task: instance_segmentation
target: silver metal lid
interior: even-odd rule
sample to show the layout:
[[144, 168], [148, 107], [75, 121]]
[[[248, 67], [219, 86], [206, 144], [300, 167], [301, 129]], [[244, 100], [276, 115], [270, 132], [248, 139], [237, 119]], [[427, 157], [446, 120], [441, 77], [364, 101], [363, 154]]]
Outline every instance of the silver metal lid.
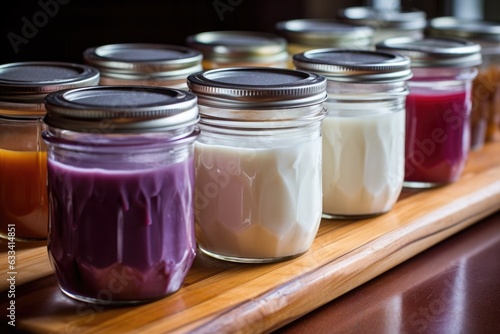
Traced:
[[316, 74], [296, 70], [265, 67], [242, 67], [238, 68], [226, 68], [211, 70], [191, 75], [187, 78], [188, 88], [198, 96], [198, 101], [200, 105], [215, 107], [224, 107], [234, 109], [265, 109], [310, 106], [323, 102], [326, 98], [326, 79]]
[[321, 19], [299, 19], [293, 20], [278, 22], [276, 28], [289, 42], [307, 45], [325, 47], [344, 47], [366, 46], [371, 44], [374, 33], [374, 28], [364, 25], [358, 25], [340, 22], [335, 20]]
[[93, 85], [98, 84], [100, 75], [97, 69], [90, 66], [78, 64], [59, 62], [19, 62], [0, 65], [0, 101], [31, 103], [42, 103], [45, 96], [49, 93], [60, 90]]
[[429, 21], [426, 31], [427, 34], [432, 37], [451, 38], [460, 38], [470, 40], [476, 42], [481, 45], [482, 49], [481, 51], [483, 55], [496, 54], [500, 54], [500, 22], [477, 20], [472, 20], [460, 19], [453, 17], [439, 17]]
[[202, 70], [201, 60], [203, 56], [199, 51], [180, 46], [158, 44], [136, 43], [126, 43], [124, 44], [113, 44], [90, 48], [84, 51], [83, 55], [85, 62], [99, 69], [102, 75], [115, 78], [128, 79], [148, 79], [152, 78], [161, 79], [171, 79], [184, 78], [191, 74]]
[[408, 57], [388, 52], [361, 50], [329, 49], [316, 49], [297, 54], [293, 56], [293, 62], [297, 69], [313, 72], [325, 76], [328, 80], [344, 82], [391, 82], [407, 80], [413, 76], [410, 67], [410, 60]]
[[193, 94], [186, 91], [161, 87], [127, 85], [129, 86], [97, 86], [60, 91], [46, 95], [45, 104], [47, 111], [44, 122], [52, 127], [80, 132], [95, 131], [106, 131], [115, 133], [148, 132], [171, 130], [189, 126], [196, 124], [198, 120], [197, 97]]
[[186, 41], [187, 45], [202, 52], [205, 59], [213, 60], [221, 63], [225, 62], [229, 63], [235, 61], [241, 62], [245, 61], [250, 62], [269, 62], [282, 61], [288, 59], [287, 47], [287, 43], [285, 39], [274, 34], [248, 31], [214, 31], [212, 32], [205, 32], [189, 36]]
[[376, 45], [376, 49], [396, 52], [410, 57], [412, 67], [468, 67], [480, 65], [482, 61], [480, 45], [470, 41], [461, 39], [437, 38], [428, 38], [418, 39], [406, 37], [394, 37], [381, 42]]
[[377, 29], [389, 29], [412, 30], [424, 29], [427, 23], [426, 18], [426, 13], [422, 11], [414, 9], [412, 10], [399, 10], [385, 9], [381, 10], [370, 7], [364, 7], [350, 7], [339, 10], [337, 17], [341, 20], [353, 23], [372, 26]]

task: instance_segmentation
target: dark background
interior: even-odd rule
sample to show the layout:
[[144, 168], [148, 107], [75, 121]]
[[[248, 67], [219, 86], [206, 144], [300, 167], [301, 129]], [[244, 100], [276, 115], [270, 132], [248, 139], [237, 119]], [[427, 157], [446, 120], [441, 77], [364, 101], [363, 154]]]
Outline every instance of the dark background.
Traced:
[[[91, 0], [2, 0], [0, 7], [0, 63], [41, 60], [82, 62], [82, 52], [89, 47], [113, 43], [136, 42], [148, 42], [183, 45], [187, 36], [200, 32], [218, 30], [246, 30], [275, 32], [274, 28], [277, 21], [301, 18], [335, 18], [338, 9], [354, 6], [366, 5], [366, 1], [358, 0], [184, 0], [140, 0], [136, 1], [120, 0], [101, 1]], [[446, 15], [449, 0], [424, 0], [418, 1], [402, 0], [403, 8], [415, 8], [424, 10], [429, 18]]]

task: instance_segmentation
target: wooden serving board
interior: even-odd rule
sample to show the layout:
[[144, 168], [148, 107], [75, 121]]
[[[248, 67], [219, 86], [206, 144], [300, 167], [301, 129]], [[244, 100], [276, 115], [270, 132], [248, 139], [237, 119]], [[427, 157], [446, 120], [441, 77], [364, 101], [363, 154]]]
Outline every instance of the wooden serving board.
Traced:
[[[77, 302], [60, 293], [48, 259], [45, 243], [16, 243], [16, 264], [15, 301], [16, 329], [42, 333], [123, 333], [127, 332], [150, 333], [179, 332], [202, 333], [244, 333], [269, 332], [284, 325], [362, 284], [424, 250], [500, 209], [500, 143], [489, 144], [479, 151], [471, 153], [465, 172], [459, 181], [447, 186], [430, 190], [404, 190], [393, 211], [375, 218], [355, 221], [323, 220], [311, 250], [299, 257], [282, 263], [255, 265], [227, 263], [199, 254], [181, 289], [177, 293], [152, 303], [128, 307], [107, 307]], [[0, 281], [0, 306], [4, 313], [12, 298], [8, 298], [9, 286], [5, 278], [7, 271], [7, 243], [1, 240], [0, 269], [2, 277]], [[2, 326], [9, 319], [2, 316]]]

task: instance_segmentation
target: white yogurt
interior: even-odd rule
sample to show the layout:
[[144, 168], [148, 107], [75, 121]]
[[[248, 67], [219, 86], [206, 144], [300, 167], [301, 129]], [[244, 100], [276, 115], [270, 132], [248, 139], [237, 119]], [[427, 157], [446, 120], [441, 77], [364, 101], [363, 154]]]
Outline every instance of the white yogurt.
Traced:
[[[326, 216], [361, 216], [382, 213], [389, 211], [397, 200], [402, 188], [404, 177], [404, 159], [405, 115], [404, 111], [379, 114], [369, 114], [360, 116], [346, 117], [328, 115], [323, 121], [323, 211]], [[334, 106], [325, 103], [326, 108], [333, 110]]]
[[309, 249], [316, 235], [321, 219], [321, 137], [314, 140], [292, 146], [267, 148], [244, 148], [205, 144], [197, 141], [195, 148], [195, 216], [198, 242], [202, 250], [222, 257], [250, 259], [284, 258], [301, 254]]

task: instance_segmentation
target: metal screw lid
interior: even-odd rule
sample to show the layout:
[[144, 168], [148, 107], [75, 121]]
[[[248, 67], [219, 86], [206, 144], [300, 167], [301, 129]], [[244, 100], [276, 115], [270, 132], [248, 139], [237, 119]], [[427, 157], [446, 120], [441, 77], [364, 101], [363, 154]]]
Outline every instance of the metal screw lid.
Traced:
[[316, 74], [296, 70], [264, 67], [241, 67], [239, 68], [225, 68], [206, 71], [191, 75], [187, 79], [190, 90], [196, 94], [200, 105], [236, 109], [266, 109], [309, 106], [321, 103], [326, 99], [326, 79]]
[[476, 42], [482, 46], [482, 51], [483, 55], [491, 53], [498, 54], [500, 51], [500, 22], [477, 20], [472, 20], [460, 19], [453, 17], [439, 17], [429, 21], [426, 31], [428, 35], [432, 37], [451, 38], [460, 38], [470, 40]]
[[409, 10], [394, 10], [386, 9], [382, 10], [369, 7], [361, 7], [350, 7], [339, 10], [337, 17], [341, 20], [353, 23], [372, 26], [377, 29], [381, 28], [405, 30], [416, 30], [425, 28], [427, 23], [426, 18], [426, 13], [422, 11], [413, 9]]
[[328, 80], [346, 82], [389, 82], [402, 81], [411, 78], [412, 74], [410, 67], [410, 60], [408, 57], [389, 52], [385, 52], [364, 50], [349, 50], [332, 48], [330, 49], [319, 49], [307, 51], [293, 56], [293, 62], [297, 69], [309, 71], [325, 76]]
[[191, 74], [202, 70], [201, 62], [202, 60], [202, 54], [196, 50], [180, 46], [159, 44], [137, 43], [127, 43], [123, 44], [110, 44], [86, 49], [83, 54], [86, 63], [96, 67], [100, 70], [103, 76], [126, 79], [148, 79], [152, 78], [171, 79], [184, 78]]
[[97, 86], [60, 91], [49, 94], [45, 99], [45, 104], [47, 111], [44, 122], [52, 127], [80, 132], [95, 131], [106, 131], [115, 133], [148, 132], [171, 130], [189, 126], [196, 124], [198, 120], [197, 97], [193, 94], [186, 91], [161, 87], [127, 85], [129, 86]]
[[56, 62], [43, 62], [24, 62], [12, 63], [0, 65], [0, 101], [31, 103], [42, 103], [45, 96], [49, 93], [60, 90], [93, 85], [98, 84], [100, 75], [98, 70], [90, 66], [72, 63]]
[[205, 32], [189, 36], [186, 41], [187, 45], [202, 52], [205, 59], [212, 60], [223, 63], [229, 63], [234, 61], [243, 62], [241, 61], [254, 62], [272, 62], [283, 61], [288, 58], [287, 43], [285, 39], [274, 34], [249, 31], [213, 31], [211, 32]]
[[447, 37], [469, 39], [474, 39], [494, 41], [500, 42], [500, 22], [460, 19], [453, 17], [440, 17], [429, 20], [427, 29], [431, 36]]
[[298, 19], [293, 20], [278, 22], [276, 28], [280, 34], [284, 36], [289, 42], [307, 45], [326, 47], [340, 47], [347, 46], [351, 47], [360, 46], [366, 46], [371, 44], [374, 33], [374, 28], [364, 25], [358, 25], [340, 22], [335, 20], [321, 19]]
[[469, 67], [479, 65], [482, 61], [480, 45], [470, 41], [461, 39], [439, 38], [428, 38], [418, 39], [406, 37], [394, 37], [386, 40], [377, 44], [375, 49], [390, 51], [405, 55], [411, 58], [411, 67]]

